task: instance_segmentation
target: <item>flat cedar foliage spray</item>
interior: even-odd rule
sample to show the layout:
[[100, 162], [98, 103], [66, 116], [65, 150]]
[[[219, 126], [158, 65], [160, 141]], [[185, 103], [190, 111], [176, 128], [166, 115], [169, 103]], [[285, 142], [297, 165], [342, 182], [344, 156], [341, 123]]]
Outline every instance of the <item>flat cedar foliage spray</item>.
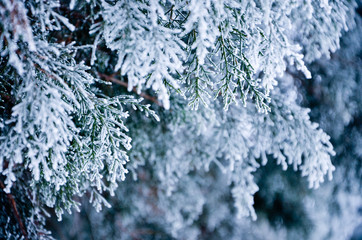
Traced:
[[[362, 76], [361, 45], [361, 2], [352, 0], [63, 0], [0, 0], [0, 239], [341, 239], [358, 238], [358, 226], [362, 221], [358, 210], [362, 205], [362, 175], [361, 80]], [[321, 185], [326, 179], [333, 180]]]

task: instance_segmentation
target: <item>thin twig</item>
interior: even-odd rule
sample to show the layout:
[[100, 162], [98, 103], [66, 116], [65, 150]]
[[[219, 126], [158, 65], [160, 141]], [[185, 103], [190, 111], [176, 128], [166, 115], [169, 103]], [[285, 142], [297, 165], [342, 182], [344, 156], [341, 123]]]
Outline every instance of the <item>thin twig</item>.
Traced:
[[[120, 80], [116, 78], [111, 75], [107, 75], [102, 73], [98, 73], [99, 77], [107, 81], [115, 83], [124, 87], [128, 89], [128, 83]], [[159, 106], [162, 107], [164, 106], [154, 97], [149, 95], [142, 92], [138, 92], [136, 87], [133, 87], [132, 91], [134, 92], [145, 99], [146, 99], [153, 102]]]
[[[17, 208], [15, 200], [12, 194], [10, 193], [5, 193], [12, 208], [14, 214], [16, 218], [23, 236], [24, 236], [25, 240], [28, 240], [28, 236], [23, 223], [20, 216], [18, 211]], [[0, 187], [3, 191], [5, 188], [5, 186], [1, 180], [0, 181]]]

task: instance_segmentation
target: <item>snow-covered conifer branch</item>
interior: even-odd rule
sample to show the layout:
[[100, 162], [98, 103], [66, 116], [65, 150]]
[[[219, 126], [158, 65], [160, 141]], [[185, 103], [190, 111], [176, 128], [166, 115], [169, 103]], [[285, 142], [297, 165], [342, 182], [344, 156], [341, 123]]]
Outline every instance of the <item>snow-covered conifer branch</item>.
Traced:
[[[128, 202], [131, 215], [128, 224], [136, 223], [136, 218], [154, 214], [153, 223], [171, 223], [164, 229], [174, 238], [184, 238], [184, 229], [190, 230], [190, 237], [197, 238], [195, 225], [209, 213], [211, 207], [222, 202], [224, 207], [216, 210], [233, 218], [250, 217], [255, 221], [254, 196], [259, 189], [254, 173], [273, 159], [285, 170], [290, 166], [307, 178], [310, 187], [317, 188], [335, 169], [330, 159], [335, 154], [329, 136], [310, 119], [308, 109], [300, 106], [294, 83], [286, 84], [289, 78], [285, 74], [287, 68], [302, 74], [308, 79], [313, 77], [305, 64], [337, 50], [341, 34], [354, 26], [355, 1], [267, 0], [236, 1], [232, 0], [92, 0], [85, 1], [31, 0], [10, 0], [0, 2], [0, 181], [4, 183], [1, 190], [18, 198], [13, 189], [26, 192], [19, 202], [30, 204], [32, 209], [19, 211], [27, 216], [24, 222], [29, 236], [43, 227], [33, 223], [34, 215], [45, 215], [44, 207], [53, 208], [60, 221], [65, 211], [80, 210], [81, 197], [86, 197], [98, 212], [103, 206], [111, 207], [112, 199], [119, 192], [118, 200]], [[215, 229], [222, 224], [222, 217], [210, 217], [209, 225]], [[341, 88], [341, 95], [350, 96], [357, 83]], [[140, 181], [133, 182], [125, 177], [129, 171]], [[352, 119], [351, 115], [346, 115], [345, 125]], [[208, 190], [218, 198], [205, 196]], [[39, 217], [41, 226], [45, 220]], [[143, 99], [153, 104], [144, 104]]]

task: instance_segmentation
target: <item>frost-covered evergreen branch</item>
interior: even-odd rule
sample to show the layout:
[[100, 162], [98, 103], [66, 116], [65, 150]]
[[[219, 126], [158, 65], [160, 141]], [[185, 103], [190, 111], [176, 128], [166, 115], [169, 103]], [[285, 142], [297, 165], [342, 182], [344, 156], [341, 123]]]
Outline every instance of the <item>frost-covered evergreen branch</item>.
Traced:
[[[216, 204], [225, 198], [232, 199], [222, 211], [236, 219], [249, 216], [255, 221], [254, 196], [259, 189], [254, 177], [255, 172], [274, 158], [284, 171], [290, 165], [308, 179], [310, 187], [318, 187], [335, 169], [330, 158], [335, 154], [328, 135], [310, 120], [307, 109], [300, 106], [296, 98], [298, 93], [293, 84], [285, 85], [288, 77], [283, 76], [288, 67], [304, 74], [307, 79], [312, 77], [305, 64], [337, 50], [342, 32], [353, 27], [355, 2], [344, 0], [327, 2], [267, 0], [255, 1], [213, 0], [145, 0], [110, 1], [100, 0], [78, 1], [9, 0], [0, 2], [0, 116], [0, 181], [4, 181], [3, 194], [13, 194], [15, 188], [24, 195], [18, 202], [31, 205], [30, 209], [20, 211], [25, 219], [25, 236], [43, 231], [44, 219], [39, 216], [39, 224], [35, 224], [34, 215], [46, 216], [45, 207], [53, 209], [60, 221], [66, 209], [70, 214], [72, 207], [80, 211], [82, 198], [87, 198], [98, 212], [104, 206], [111, 207], [112, 199], [117, 197], [130, 206], [129, 227], [139, 217], [148, 217], [155, 213], [150, 221], [154, 223], [172, 223], [164, 229], [174, 238], [198, 237], [195, 224]], [[218, 183], [216, 189], [211, 191], [218, 198], [212, 201], [205, 195], [212, 184], [203, 179]], [[205, 225], [215, 228], [222, 225], [220, 218], [210, 215], [211, 221]], [[125, 178], [130, 170], [138, 183]], [[1, 217], [2, 226], [11, 221]], [[142, 102], [143, 98], [152, 102], [152, 106]], [[13, 234], [14, 228], [0, 233]], [[186, 228], [190, 230], [190, 236], [183, 235]]]

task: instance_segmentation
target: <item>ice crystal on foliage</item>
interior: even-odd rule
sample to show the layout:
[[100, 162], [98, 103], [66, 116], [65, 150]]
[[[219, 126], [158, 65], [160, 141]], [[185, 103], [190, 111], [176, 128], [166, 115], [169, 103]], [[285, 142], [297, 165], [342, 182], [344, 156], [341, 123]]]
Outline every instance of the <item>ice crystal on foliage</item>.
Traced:
[[[288, 67], [292, 67], [304, 74], [307, 79], [312, 77], [305, 64], [338, 49], [341, 32], [353, 26], [354, 1], [289, 1], [275, 0], [249, 1], [215, 0], [85, 1], [71, 1], [15, 0], [0, 2], [0, 65], [3, 69], [1, 78], [0, 167], [5, 192], [10, 194], [15, 184], [28, 184], [31, 201], [36, 212], [45, 206], [53, 208], [60, 220], [65, 210], [80, 209], [79, 197], [86, 195], [97, 211], [110, 204], [106, 192], [114, 198], [119, 186], [130, 170], [139, 183], [129, 183], [131, 194], [123, 193], [121, 197], [134, 211], [128, 222], [157, 213], [150, 221], [170, 226], [164, 229], [174, 237], [185, 238], [184, 229], [188, 231], [187, 238], [197, 238], [199, 233], [194, 224], [224, 198], [233, 198], [233, 205], [214, 210], [207, 222], [212, 229], [222, 225], [222, 215], [229, 214], [238, 218], [250, 216], [255, 221], [254, 195], [259, 189], [253, 175], [260, 167], [273, 159], [285, 170], [290, 165], [308, 179], [310, 187], [317, 188], [335, 169], [331, 162], [334, 152], [328, 135], [309, 119], [309, 110], [298, 105], [296, 98], [297, 92], [292, 84], [282, 84], [289, 79], [283, 76]], [[132, 91], [159, 105], [157, 112], [132, 95]], [[106, 84], [98, 76], [127, 87], [128, 93]], [[219, 198], [211, 200], [204, 195], [209, 190]], [[143, 115], [152, 116], [152, 120], [144, 120]], [[211, 191], [213, 181], [218, 184]]]
[[[61, 99], [63, 90], [51, 82], [47, 84], [45, 75], [38, 79], [34, 78], [35, 74], [35, 70], [27, 73], [27, 77], [22, 84], [17, 92], [18, 100], [22, 100], [12, 108], [12, 116], [8, 123], [14, 123], [14, 127], [10, 130], [1, 146], [1, 162], [5, 162], [8, 159], [12, 159], [3, 174], [7, 176], [6, 182], [7, 186], [6, 192], [10, 192], [11, 182], [16, 180], [12, 172], [13, 165], [23, 163], [25, 154], [27, 158], [24, 165], [28, 167], [32, 174], [35, 181], [39, 181], [40, 175], [47, 181], [54, 184], [55, 189], [59, 190], [59, 186], [64, 184], [66, 180], [62, 173], [67, 162], [65, 156], [76, 129], [70, 115], [73, 110], [72, 106]], [[12, 146], [18, 146], [15, 150]]]
[[[143, 86], [150, 88], [158, 92], [158, 96], [166, 109], [169, 109], [169, 98], [167, 90], [167, 85], [178, 89], [178, 84], [174, 76], [178, 72], [182, 72], [182, 59], [185, 55], [181, 48], [185, 44], [176, 35], [179, 31], [165, 27], [163, 23], [166, 18], [163, 8], [155, 1], [138, 5], [132, 4], [131, 0], [123, 2], [117, 2], [114, 6], [107, 3], [103, 2], [104, 29], [103, 34], [107, 47], [118, 52], [118, 61], [115, 67], [116, 72], [119, 68], [121, 73], [127, 76], [129, 84], [128, 89], [130, 92], [135, 86], [140, 93]], [[145, 11], [149, 15], [144, 15]]]

